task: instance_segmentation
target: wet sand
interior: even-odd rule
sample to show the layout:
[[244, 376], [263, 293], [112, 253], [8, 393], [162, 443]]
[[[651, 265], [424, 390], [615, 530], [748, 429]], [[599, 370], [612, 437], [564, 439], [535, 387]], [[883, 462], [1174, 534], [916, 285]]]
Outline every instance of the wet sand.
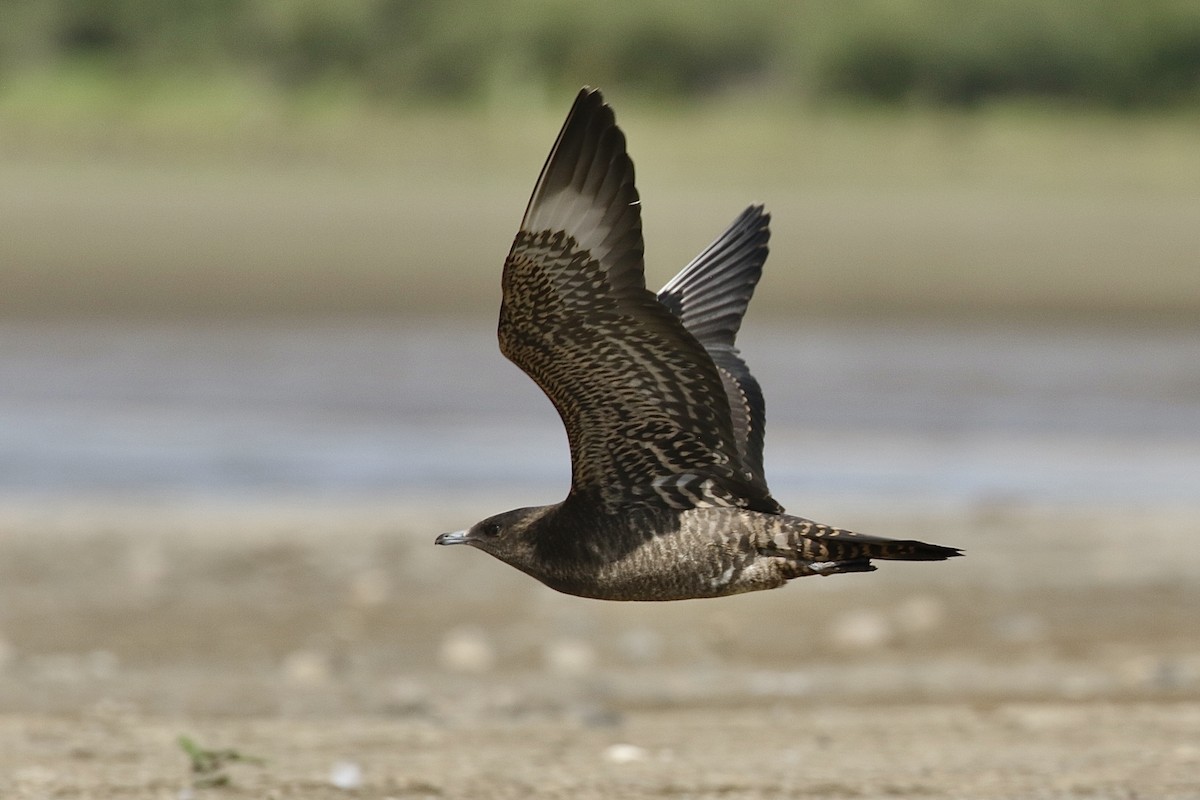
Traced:
[[[431, 547], [451, 507], [434, 497], [421, 504], [337, 501], [0, 503], [0, 795], [7, 797], [464, 797], [974, 797], [1200, 797], [1200, 568], [1196, 509], [1080, 509], [987, 504], [969, 508], [864, 510], [818, 502], [830, 522], [964, 547], [969, 557], [944, 564], [885, 564], [876, 574], [804, 579], [775, 592], [672, 604], [607, 604], [559, 596], [478, 552]], [[230, 764], [227, 787], [194, 787], [178, 735], [211, 749], [232, 748], [266, 762]], [[450, 517], [482, 515], [490, 505], [458, 502]]]

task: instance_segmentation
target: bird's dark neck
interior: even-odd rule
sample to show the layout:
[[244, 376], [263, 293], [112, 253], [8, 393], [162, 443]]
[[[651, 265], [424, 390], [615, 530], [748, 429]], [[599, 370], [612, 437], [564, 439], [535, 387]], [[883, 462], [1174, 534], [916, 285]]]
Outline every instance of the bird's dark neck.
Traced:
[[678, 515], [669, 509], [658, 509], [651, 506], [634, 505], [610, 510], [599, 499], [573, 493], [562, 503], [552, 508], [534, 526], [535, 549], [546, 564], [571, 565], [574, 569], [596, 567], [619, 560], [631, 552], [653, 535], [667, 533], [678, 526]]

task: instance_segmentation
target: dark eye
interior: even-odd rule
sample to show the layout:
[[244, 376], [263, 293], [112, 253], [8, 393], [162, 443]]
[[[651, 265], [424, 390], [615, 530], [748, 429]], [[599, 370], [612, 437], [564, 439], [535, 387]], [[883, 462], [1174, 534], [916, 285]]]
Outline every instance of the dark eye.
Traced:
[[490, 537], [494, 537], [499, 535], [501, 531], [501, 526], [495, 522], [490, 521], [482, 523], [481, 528], [481, 533], [485, 536]]

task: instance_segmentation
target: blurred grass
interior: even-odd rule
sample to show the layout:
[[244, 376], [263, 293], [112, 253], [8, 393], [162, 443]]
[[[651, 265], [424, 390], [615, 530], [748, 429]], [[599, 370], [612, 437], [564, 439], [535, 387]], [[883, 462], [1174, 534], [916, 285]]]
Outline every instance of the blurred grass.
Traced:
[[1188, 0], [998, 0], [984, 4], [934, 0], [846, 0], [836, 3], [788, 3], [777, 0], [744, 0], [734, 13], [719, 0], [643, 0], [591, 5], [559, 0], [476, 0], [470, 4], [441, 0], [233, 0], [169, 3], [152, 0], [5, 0], [0, 37], [0, 80], [39, 70], [52, 72], [83, 63], [130, 78], [147, 75], [233, 72], [285, 92], [341, 83], [384, 102], [470, 102], [518, 90], [552, 96], [585, 82], [624, 87], [643, 97], [675, 102], [761, 91], [783, 105], [844, 99], [963, 108], [1005, 98], [1040, 97], [1076, 104], [1114, 108], [1195, 107], [1200, 100], [1200, 6]]
[[[0, 87], [0, 212], [8, 231], [0, 240], [0, 312], [11, 314], [133, 314], [382, 313], [495, 309], [501, 264], [540, 166], [570, 101], [570, 92], [547, 104], [532, 96], [461, 107], [383, 107], [353, 94], [314, 89], [284, 96], [229, 75], [190, 81], [171, 75], [128, 83], [86, 69]], [[804, 110], [763, 103], [757, 95], [666, 108], [618, 89], [608, 95], [629, 138], [644, 203], [649, 283], [659, 285], [751, 201], [766, 202], [775, 216], [771, 263], [756, 308], [779, 313], [1009, 313], [1172, 316], [1200, 312], [1200, 126], [1192, 112], [1127, 115], [1009, 103], [963, 112], [842, 107]]]

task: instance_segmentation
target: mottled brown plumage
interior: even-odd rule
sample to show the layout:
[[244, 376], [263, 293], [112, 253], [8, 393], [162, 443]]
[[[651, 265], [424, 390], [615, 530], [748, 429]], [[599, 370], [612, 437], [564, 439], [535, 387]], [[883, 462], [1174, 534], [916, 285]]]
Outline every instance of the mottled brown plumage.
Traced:
[[656, 296], [645, 288], [639, 199], [623, 135], [598, 90], [582, 89], [543, 168], [503, 271], [503, 296], [498, 333], [501, 351], [540, 385], [563, 419], [571, 448], [572, 484], [567, 499], [556, 505], [513, 510], [484, 520], [468, 530], [437, 537], [440, 544], [471, 544], [567, 594], [615, 600], [665, 600], [717, 596], [776, 587], [797, 576], [873, 570], [870, 559], [940, 560], [959, 554], [954, 548], [861, 535], [787, 515], [768, 491], [762, 465], [765, 408], [761, 391], [735, 347], [735, 337], [766, 258], [769, 216], [752, 206]]

